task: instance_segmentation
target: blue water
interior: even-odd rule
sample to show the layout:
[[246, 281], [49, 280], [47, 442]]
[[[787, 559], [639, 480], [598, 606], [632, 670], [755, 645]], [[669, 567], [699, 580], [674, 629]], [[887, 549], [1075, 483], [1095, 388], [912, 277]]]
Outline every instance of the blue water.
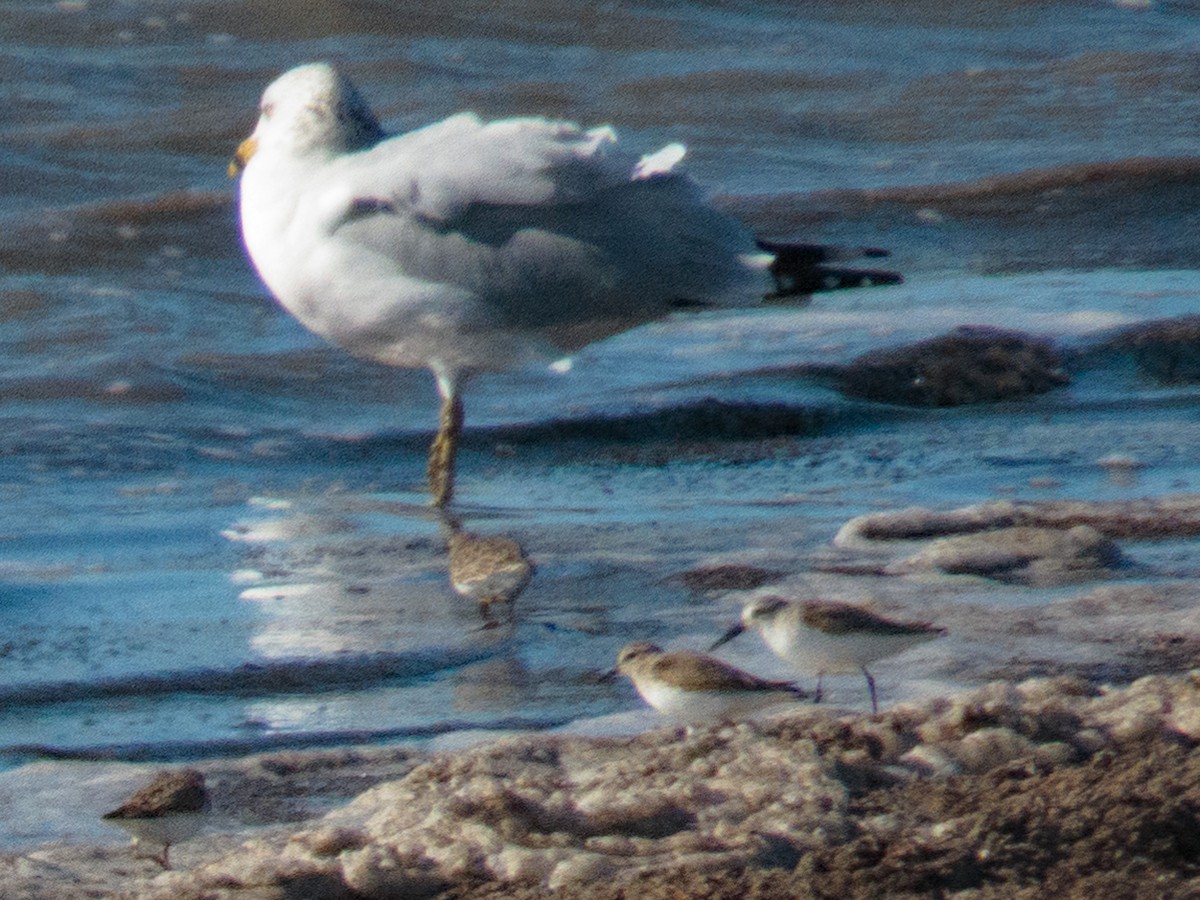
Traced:
[[[698, 646], [730, 616], [729, 601], [689, 593], [668, 577], [704, 561], [744, 555], [801, 572], [847, 517], [876, 508], [920, 503], [950, 506], [1003, 496], [1115, 497], [1193, 489], [1199, 484], [1194, 388], [1151, 384], [1113, 359], [1054, 395], [992, 409], [901, 412], [846, 400], [819, 381], [785, 374], [798, 363], [843, 363], [860, 352], [982, 323], [1025, 329], [1077, 346], [1117, 326], [1195, 311], [1200, 295], [1194, 216], [1169, 178], [1129, 183], [1120, 168], [1135, 157], [1193, 157], [1197, 144], [1200, 11], [1192, 4], [668, 3], [305, 4], [212, 1], [8, 3], [0, 20], [0, 220], [0, 767], [45, 756], [174, 759], [265, 748], [424, 737], [473, 727], [542, 728], [637, 707], [633, 693], [592, 681], [628, 639]], [[517, 537], [540, 565], [511, 629], [482, 629], [478, 611], [448, 588], [439, 522], [423, 507], [424, 447], [434, 424], [435, 396], [427, 373], [386, 371], [321, 344], [272, 304], [242, 254], [226, 158], [252, 126], [259, 92], [279, 71], [315, 57], [339, 60], [393, 129], [411, 128], [468, 107], [485, 115], [548, 114], [613, 125], [639, 150], [682, 139], [695, 177], [771, 234], [888, 245], [906, 285], [819, 299], [809, 308], [674, 319], [584, 350], [566, 376], [528, 369], [473, 384], [459, 491], [470, 527]], [[988, 191], [972, 209], [938, 207], [943, 186], [1076, 164], [1098, 165], [1093, 195], [1068, 174], [1027, 194]], [[813, 428], [730, 434], [693, 413], [710, 401], [816, 414]], [[1113, 484], [1094, 460], [1124, 450], [1148, 465], [1132, 484]], [[893, 192], [927, 189], [929, 204]]]

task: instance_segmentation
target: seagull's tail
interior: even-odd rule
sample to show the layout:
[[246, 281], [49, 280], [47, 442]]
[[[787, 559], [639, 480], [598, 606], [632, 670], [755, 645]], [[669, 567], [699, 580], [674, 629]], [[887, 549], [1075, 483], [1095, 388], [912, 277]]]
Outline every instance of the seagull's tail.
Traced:
[[890, 256], [889, 250], [870, 247], [845, 247], [800, 243], [782, 243], [758, 239], [757, 246], [768, 255], [765, 267], [774, 280], [775, 290], [764, 297], [766, 302], [795, 302], [818, 292], [870, 286], [898, 284], [903, 282], [903, 277], [897, 272], [888, 270], [847, 267], [839, 264], [846, 261], [862, 258], [880, 258]]

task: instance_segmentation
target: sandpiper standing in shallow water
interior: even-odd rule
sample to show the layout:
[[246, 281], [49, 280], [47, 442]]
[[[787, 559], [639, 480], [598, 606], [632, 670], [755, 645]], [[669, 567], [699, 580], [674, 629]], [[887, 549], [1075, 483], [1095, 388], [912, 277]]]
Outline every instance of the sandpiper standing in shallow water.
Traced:
[[708, 719], [725, 720], [746, 716], [761, 709], [806, 698], [806, 693], [791, 683], [762, 679], [710, 656], [690, 651], [665, 651], [651, 642], [639, 641], [625, 646], [618, 655], [616, 668], [605, 677], [623, 674], [630, 678], [641, 697], [658, 711], [683, 722], [695, 722]]
[[498, 603], [508, 604], [510, 612], [514, 601], [530, 582], [536, 569], [518, 542], [502, 535], [485, 536], [462, 530], [452, 523], [448, 541], [449, 563], [449, 579], [454, 590], [462, 596], [477, 601], [486, 624], [492, 626], [496, 624], [490, 613], [492, 605]]
[[891, 656], [944, 634], [945, 629], [923, 622], [902, 622], [883, 617], [848, 603], [821, 600], [791, 601], [774, 595], [753, 600], [743, 608], [740, 620], [709, 648], [715, 649], [748, 629], [757, 630], [770, 650], [805, 674], [815, 673], [818, 681], [814, 700], [820, 702], [823, 675], [861, 671], [868, 684], [873, 713], [878, 711], [875, 680], [867, 668], [868, 663]]
[[119, 807], [103, 815], [102, 819], [131, 833], [134, 848], [143, 843], [162, 845], [161, 854], [151, 857], [165, 869], [169, 867], [169, 848], [195, 835], [202, 828], [210, 803], [203, 774], [194, 768], [159, 773], [149, 784], [134, 793]]

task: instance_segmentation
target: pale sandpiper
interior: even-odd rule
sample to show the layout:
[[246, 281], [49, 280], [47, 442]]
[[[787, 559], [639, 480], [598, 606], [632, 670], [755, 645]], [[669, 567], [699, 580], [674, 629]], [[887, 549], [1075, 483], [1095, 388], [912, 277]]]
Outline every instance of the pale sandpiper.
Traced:
[[897, 654], [909, 648], [943, 635], [944, 629], [925, 622], [898, 621], [881, 616], [849, 603], [821, 600], [791, 601], [774, 595], [753, 599], [743, 607], [740, 621], [711, 646], [712, 651], [748, 629], [757, 630], [770, 649], [804, 674], [815, 674], [818, 680], [815, 698], [819, 703], [822, 693], [822, 675], [861, 671], [867, 680], [873, 712], [879, 711], [875, 682], [866, 666], [871, 662]]
[[665, 651], [652, 642], [640, 641], [626, 645], [619, 653], [616, 668], [605, 677], [622, 674], [630, 678], [641, 697], [658, 711], [678, 721], [725, 720], [743, 717], [762, 709], [807, 698], [805, 692], [788, 682], [765, 680], [710, 656], [692, 651]]

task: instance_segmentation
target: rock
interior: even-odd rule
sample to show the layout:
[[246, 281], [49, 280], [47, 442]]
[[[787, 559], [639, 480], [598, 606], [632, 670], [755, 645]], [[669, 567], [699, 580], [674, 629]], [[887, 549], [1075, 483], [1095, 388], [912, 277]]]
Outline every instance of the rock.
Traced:
[[1013, 527], [937, 539], [920, 551], [888, 567], [889, 575], [935, 570], [954, 575], [973, 575], [1010, 583], [1048, 585], [1098, 577], [1123, 564], [1123, 556], [1115, 543], [1090, 526], [1080, 525], [1064, 531], [1050, 528]]
[[1029, 739], [1006, 727], [996, 727], [976, 730], [965, 736], [954, 749], [954, 755], [962, 770], [971, 773], [981, 773], [989, 771], [1016, 759], [1033, 756], [1033, 746]]
[[367, 843], [368, 839], [361, 831], [347, 828], [330, 827], [308, 832], [294, 838], [296, 842], [317, 856], [336, 856], [347, 850], [359, 849]]
[[1173, 384], [1200, 381], [1200, 315], [1186, 315], [1178, 317], [1149, 322], [1143, 322], [1123, 330], [1097, 349], [1130, 354], [1139, 370], [1160, 383]]
[[867, 549], [891, 541], [928, 539], [1018, 526], [1063, 529], [1087, 524], [1107, 537], [1151, 539], [1200, 535], [1200, 494], [1170, 494], [1154, 498], [1114, 501], [992, 501], [949, 510], [932, 510], [922, 507], [865, 514], [848, 520], [833, 539], [834, 546], [847, 549]]
[[678, 582], [688, 589], [698, 593], [708, 591], [752, 590], [784, 577], [786, 573], [747, 564], [731, 563], [697, 567], [671, 576], [669, 580]]
[[[1151, 498], [1116, 501], [993, 501], [944, 511], [918, 507], [859, 515], [843, 524], [831, 542], [839, 554], [821, 566], [828, 571], [893, 575], [932, 572], [974, 575], [1008, 583], [1056, 585], [1088, 578], [1106, 577], [1129, 562], [1113, 541], [1118, 538], [1155, 539], [1200, 535], [1200, 494], [1172, 494]], [[871, 553], [865, 561], [851, 554]]]
[[832, 541], [835, 546], [850, 549], [866, 548], [883, 541], [924, 539], [1008, 527], [1025, 523], [1022, 511], [1012, 501], [997, 501], [948, 510], [932, 510], [922, 507], [911, 507], [901, 510], [865, 514], [848, 520], [839, 530]]
[[949, 755], [937, 748], [927, 744], [922, 744], [911, 749], [900, 757], [900, 762], [904, 765], [913, 769], [923, 775], [931, 777], [945, 777], [959, 773], [961, 768]]
[[434, 896], [444, 890], [448, 883], [437, 870], [432, 861], [415, 854], [401, 854], [388, 847], [377, 844], [343, 854], [342, 871], [345, 885], [359, 895], [376, 900], [393, 900], [397, 898], [416, 900]]
[[600, 854], [583, 852], [576, 854], [558, 864], [548, 878], [546, 886], [551, 891], [557, 890], [565, 886], [610, 881], [617, 871], [617, 866], [611, 858]]
[[1069, 378], [1062, 369], [1058, 353], [1049, 341], [1016, 332], [992, 328], [963, 328], [951, 334], [904, 347], [865, 354], [844, 367], [838, 377], [839, 388], [849, 396], [902, 405], [939, 407], [1002, 401], [1043, 393], [1069, 383]]

